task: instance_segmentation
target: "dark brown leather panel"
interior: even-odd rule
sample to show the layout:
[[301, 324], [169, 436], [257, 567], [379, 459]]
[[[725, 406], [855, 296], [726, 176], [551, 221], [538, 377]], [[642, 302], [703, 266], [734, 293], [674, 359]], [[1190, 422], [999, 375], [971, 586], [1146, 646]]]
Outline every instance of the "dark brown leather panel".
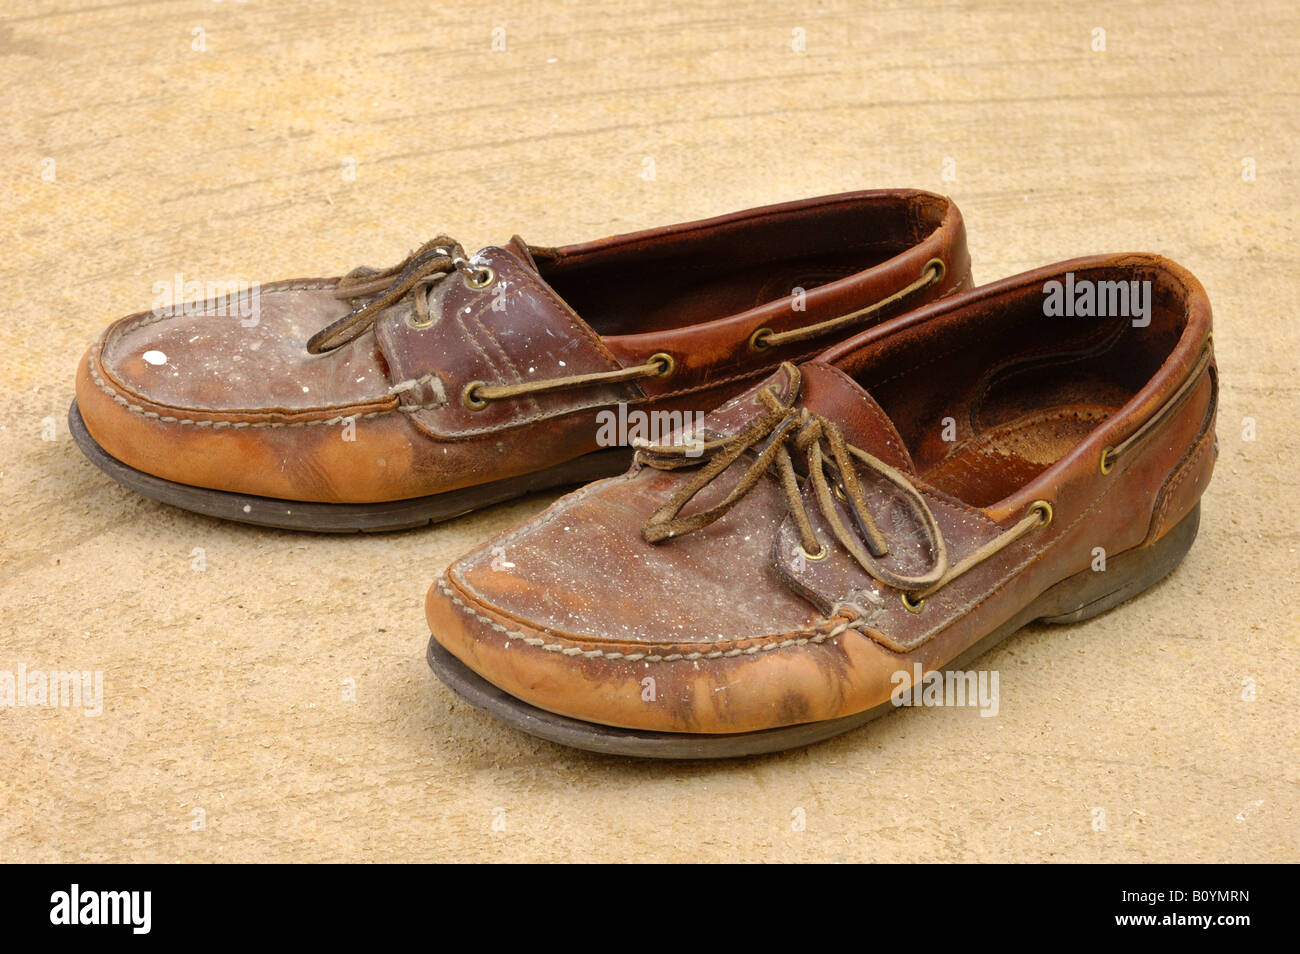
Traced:
[[466, 386], [478, 380], [497, 385], [619, 369], [620, 365], [600, 338], [516, 256], [500, 248], [487, 248], [473, 260], [494, 270], [495, 282], [478, 290], [456, 275], [439, 282], [430, 293], [431, 326], [415, 327], [411, 307], [393, 308], [376, 324], [376, 335], [389, 365], [392, 384], [417, 383], [401, 392], [400, 400], [409, 407], [420, 407], [411, 417], [419, 429], [435, 439], [455, 439], [490, 433], [509, 427], [537, 423], [573, 411], [633, 400], [641, 393], [635, 384], [605, 385], [499, 401], [479, 410], [470, 409], [460, 398]]

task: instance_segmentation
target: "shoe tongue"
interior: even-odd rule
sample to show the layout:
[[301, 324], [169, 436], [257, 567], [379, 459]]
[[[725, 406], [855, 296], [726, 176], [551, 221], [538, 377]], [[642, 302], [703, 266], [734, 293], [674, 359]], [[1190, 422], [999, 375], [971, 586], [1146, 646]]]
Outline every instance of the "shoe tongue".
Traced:
[[914, 466], [909, 453], [893, 422], [871, 395], [841, 370], [830, 365], [818, 363], [808, 363], [800, 366], [802, 380], [800, 403], [811, 411], [828, 419], [839, 427], [846, 441], [905, 473], [914, 473]]

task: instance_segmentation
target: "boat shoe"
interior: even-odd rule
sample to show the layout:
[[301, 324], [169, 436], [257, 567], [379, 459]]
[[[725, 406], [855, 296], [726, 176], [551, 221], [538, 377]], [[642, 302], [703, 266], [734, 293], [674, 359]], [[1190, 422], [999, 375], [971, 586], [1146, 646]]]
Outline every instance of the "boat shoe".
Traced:
[[155, 499], [210, 515], [270, 526], [326, 531], [395, 529], [426, 524], [535, 490], [583, 482], [626, 470], [632, 453], [601, 413], [705, 412], [790, 360], [811, 357], [848, 333], [971, 285], [961, 214], [947, 198], [916, 191], [872, 191], [805, 200], [559, 248], [531, 247], [518, 238], [469, 256], [451, 238], [436, 238], [390, 269], [357, 269], [340, 278], [283, 281], [130, 316], [111, 325], [90, 348], [79, 369], [69, 426], [86, 456], [120, 482]]
[[824, 739], [889, 711], [941, 671], [955, 670], [1030, 621], [1071, 622], [1097, 615], [1159, 581], [1179, 562], [1197, 533], [1199, 505], [1216, 457], [1214, 422], [1217, 392], [1209, 302], [1194, 276], [1174, 263], [1149, 254], [1085, 258], [1027, 273], [954, 296], [868, 329], [801, 365], [789, 364], [708, 416], [698, 454], [682, 439], [641, 447], [630, 471], [566, 495], [541, 515], [453, 563], [428, 591], [429, 661], [440, 678], [471, 702], [538, 736], [596, 751], [663, 757], [733, 756], [772, 751]]

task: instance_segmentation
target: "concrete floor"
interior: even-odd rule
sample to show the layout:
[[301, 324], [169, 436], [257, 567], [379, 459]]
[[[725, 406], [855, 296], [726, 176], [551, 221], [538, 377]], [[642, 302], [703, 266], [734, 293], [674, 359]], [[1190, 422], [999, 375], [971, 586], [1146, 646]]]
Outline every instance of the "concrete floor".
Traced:
[[[486, 8], [414, 2], [8, 2], [0, 24], [2, 282], [6, 314], [0, 325], [0, 668], [102, 670], [104, 712], [0, 707], [0, 858], [9, 861], [415, 860], [1294, 861], [1300, 854], [1300, 612], [1297, 608], [1297, 227], [1300, 16], [1292, 3], [1155, 3], [761, 4], [738, 23], [731, 2], [495, 3]], [[443, 230], [473, 248], [519, 232], [536, 244], [558, 244], [802, 196], [878, 186], [913, 186], [951, 193], [966, 213], [977, 281], [1093, 251], [1157, 250], [1192, 268], [1212, 295], [1222, 380], [1221, 455], [1196, 546], [1173, 578], [1121, 609], [1081, 626], [1025, 630], [983, 660], [1001, 675], [1000, 715], [985, 719], [969, 709], [908, 710], [808, 751], [726, 764], [646, 764], [586, 756], [520, 735], [456, 700], [426, 669], [422, 593], [454, 556], [546, 506], [543, 495], [418, 533], [329, 539], [222, 524], [148, 502], [115, 485], [80, 456], [64, 425], [76, 361], [104, 323], [151, 304], [155, 281], [337, 274], [359, 263], [386, 264]]]

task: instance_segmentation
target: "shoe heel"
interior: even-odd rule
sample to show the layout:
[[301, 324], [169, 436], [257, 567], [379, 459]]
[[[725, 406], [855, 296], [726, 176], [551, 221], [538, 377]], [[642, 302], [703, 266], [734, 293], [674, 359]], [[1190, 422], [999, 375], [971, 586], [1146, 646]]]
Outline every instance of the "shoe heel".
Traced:
[[1164, 579], [1182, 560], [1194, 541], [1199, 528], [1200, 508], [1199, 502], [1183, 519], [1155, 543], [1123, 552], [1110, 559], [1104, 571], [1085, 570], [1057, 583], [1036, 600], [1043, 607], [1036, 621], [1057, 624], [1077, 623], [1094, 617], [1135, 596]]

